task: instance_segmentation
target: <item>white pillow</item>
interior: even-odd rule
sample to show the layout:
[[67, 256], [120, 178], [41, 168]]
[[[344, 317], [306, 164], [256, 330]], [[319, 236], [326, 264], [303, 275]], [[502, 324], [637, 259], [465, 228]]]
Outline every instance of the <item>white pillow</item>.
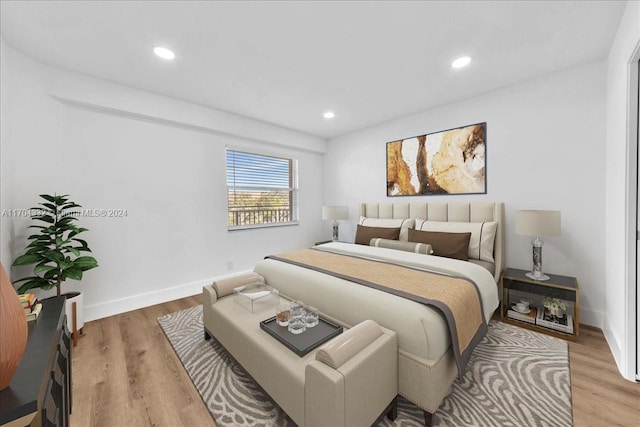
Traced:
[[408, 241], [408, 229], [414, 227], [415, 221], [414, 219], [382, 219], [366, 217], [361, 216], [358, 224], [370, 227], [389, 228], [401, 228], [399, 238], [400, 241]]
[[468, 253], [469, 258], [491, 262], [495, 262], [493, 256], [493, 252], [495, 237], [497, 230], [497, 222], [450, 222], [432, 221], [416, 219], [415, 229], [422, 231], [449, 232], [456, 233], [471, 232]]

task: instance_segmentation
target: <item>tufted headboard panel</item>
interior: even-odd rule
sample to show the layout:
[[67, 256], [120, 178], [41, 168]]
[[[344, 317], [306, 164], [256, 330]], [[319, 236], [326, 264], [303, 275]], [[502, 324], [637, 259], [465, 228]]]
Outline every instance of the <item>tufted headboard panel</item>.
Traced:
[[434, 221], [453, 222], [475, 222], [496, 221], [498, 224], [494, 246], [495, 273], [494, 277], [497, 283], [504, 268], [504, 204], [500, 202], [452, 202], [450, 203], [362, 203], [360, 207], [360, 215], [365, 217], [389, 219], [418, 218]]

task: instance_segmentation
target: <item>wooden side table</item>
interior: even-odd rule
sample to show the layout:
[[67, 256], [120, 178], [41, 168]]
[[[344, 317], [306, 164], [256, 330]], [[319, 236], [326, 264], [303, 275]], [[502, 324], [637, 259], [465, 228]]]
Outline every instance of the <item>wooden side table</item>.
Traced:
[[[527, 271], [518, 269], [508, 268], [504, 272], [499, 283], [500, 313], [502, 321], [557, 337], [574, 341], [579, 337], [579, 287], [576, 277], [557, 275], [546, 273], [551, 279], [545, 281], [536, 281], [526, 276]], [[568, 325], [563, 326], [563, 320], [555, 320], [543, 317], [544, 309], [542, 302], [544, 298], [558, 298], [566, 303], [565, 317]], [[523, 299], [531, 301], [531, 313], [520, 313], [512, 305]], [[532, 316], [535, 309], [536, 316]]]
[[66, 329], [65, 298], [61, 296], [42, 300], [42, 312], [37, 320], [28, 322], [28, 334], [27, 347], [9, 387], [0, 392], [0, 426], [53, 425], [68, 427], [72, 403], [71, 354], [71, 342], [68, 330]]

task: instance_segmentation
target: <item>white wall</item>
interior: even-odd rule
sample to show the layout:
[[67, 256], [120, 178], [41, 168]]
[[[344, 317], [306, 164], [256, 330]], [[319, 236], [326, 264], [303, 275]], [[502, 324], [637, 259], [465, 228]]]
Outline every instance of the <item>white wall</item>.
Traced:
[[[3, 120], [2, 149], [3, 161], [2, 208], [29, 208], [39, 202], [37, 195], [43, 193], [68, 193], [86, 209], [126, 209], [127, 217], [82, 218], [81, 224], [91, 230], [84, 235], [101, 267], [86, 273], [82, 283], [67, 281], [63, 290], [80, 289], [84, 291], [85, 319], [89, 320], [200, 292], [202, 284], [215, 278], [252, 269], [255, 263], [270, 253], [311, 246], [322, 234], [322, 152], [327, 144], [324, 140], [263, 123], [46, 66], [3, 44], [2, 71]], [[299, 158], [300, 225], [294, 226], [227, 232], [225, 144]], [[3, 261], [15, 258], [25, 247], [29, 218], [2, 218]], [[30, 272], [29, 268], [13, 269], [10, 276], [14, 280]], [[9, 254], [3, 251], [12, 225], [16, 231], [15, 239], [10, 239]], [[11, 123], [11, 134], [5, 136], [5, 118]], [[6, 176], [4, 165], [9, 162], [13, 167]], [[234, 269], [228, 270], [228, 261], [234, 262]]]
[[635, 309], [635, 286], [633, 272], [635, 268], [634, 251], [627, 244], [634, 245], [635, 218], [628, 203], [634, 200], [628, 196], [634, 190], [635, 186], [628, 160], [628, 154], [635, 158], [636, 147], [630, 145], [628, 104], [631, 96], [630, 72], [629, 65], [634, 53], [640, 44], [640, 2], [629, 1], [607, 60], [607, 116], [606, 155], [606, 239], [605, 243], [606, 287], [606, 314], [603, 329], [619, 368], [626, 378], [633, 379], [635, 372]]
[[[0, 139], [3, 143], [0, 146], [0, 190], [3, 190], [4, 184], [12, 181], [9, 143], [11, 136], [8, 110], [9, 108], [9, 99], [8, 74], [6, 52], [6, 46], [3, 38], [0, 36]], [[9, 250], [13, 229], [11, 219], [6, 213], [0, 215], [0, 260], [8, 274], [13, 260]], [[0, 207], [11, 206], [11, 191], [0, 191]]]
[[[605, 155], [605, 63], [599, 62], [572, 69], [529, 82], [402, 118], [345, 136], [330, 140], [324, 168], [326, 203], [350, 205], [351, 224], [343, 224], [342, 235], [353, 234], [353, 224], [359, 216], [357, 202], [362, 201], [447, 201], [488, 200], [505, 202], [506, 218], [506, 266], [527, 269], [531, 267], [531, 248], [529, 238], [514, 234], [514, 211], [521, 209], [559, 209], [562, 213], [562, 236], [546, 239], [543, 266], [545, 271], [577, 277], [580, 285], [581, 322], [601, 327], [604, 307], [604, 220], [605, 176], [603, 159]], [[386, 198], [385, 142], [485, 121], [487, 122], [487, 195]]]

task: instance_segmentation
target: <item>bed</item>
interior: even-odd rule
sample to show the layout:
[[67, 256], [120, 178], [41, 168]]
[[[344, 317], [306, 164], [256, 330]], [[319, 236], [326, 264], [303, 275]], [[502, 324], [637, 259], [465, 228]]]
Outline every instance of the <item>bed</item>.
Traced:
[[[266, 258], [258, 263], [254, 270], [264, 277], [269, 284], [291, 299], [298, 299], [315, 306], [322, 312], [351, 326], [369, 318], [398, 333], [399, 356], [398, 361], [399, 394], [423, 409], [427, 425], [447, 394], [456, 376], [462, 375], [459, 359], [454, 356], [456, 340], [451, 337], [446, 315], [434, 307], [346, 279], [342, 276], [292, 263], [276, 258]], [[495, 227], [492, 237], [491, 253], [483, 257], [492, 261], [472, 262], [386, 248], [335, 242], [317, 246], [313, 250], [347, 257], [364, 258], [375, 262], [404, 265], [416, 270], [422, 270], [441, 276], [449, 276], [474, 283], [477, 289], [484, 328], [498, 306], [497, 284], [504, 264], [503, 227], [503, 203], [471, 202], [465, 203], [362, 203], [360, 223], [382, 225], [387, 221], [411, 219], [408, 223], [416, 226], [416, 219], [424, 220], [418, 224], [453, 231], [460, 227], [479, 227], [481, 231], [491, 225]], [[406, 230], [402, 229], [400, 240], [406, 240]]]

